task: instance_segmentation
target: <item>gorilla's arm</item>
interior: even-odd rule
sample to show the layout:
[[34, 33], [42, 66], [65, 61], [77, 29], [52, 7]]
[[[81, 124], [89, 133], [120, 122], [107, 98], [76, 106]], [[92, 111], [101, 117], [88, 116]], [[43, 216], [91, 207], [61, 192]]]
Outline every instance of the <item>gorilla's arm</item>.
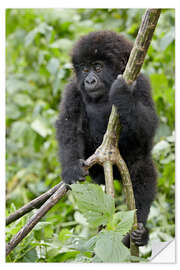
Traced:
[[129, 144], [128, 148], [130, 150], [131, 144], [136, 145], [141, 148], [149, 150], [150, 145], [149, 142], [151, 142], [157, 127], [158, 121], [155, 110], [151, 95], [151, 90], [150, 85], [148, 79], [144, 75], [140, 74], [134, 86], [128, 86], [122, 76], [118, 79], [116, 79], [112, 85], [110, 92], [110, 97], [111, 103], [115, 105], [118, 111], [122, 128], [121, 136], [126, 138], [125, 142]]
[[[133, 186], [134, 193], [137, 211], [138, 229], [132, 233], [132, 238], [136, 245], [146, 245], [148, 241], [148, 231], [145, 227], [151, 204], [154, 198], [156, 187], [156, 173], [153, 165], [151, 159], [149, 156], [152, 146], [152, 141], [157, 125], [158, 121], [151, 95], [151, 88], [148, 80], [141, 74], [138, 78], [134, 86], [128, 86], [122, 77], [116, 80], [113, 84], [110, 91], [110, 97], [111, 103], [115, 105], [118, 111], [120, 119], [120, 124], [122, 128], [120, 135], [120, 148], [121, 154], [125, 151], [125, 157], [127, 160], [127, 165], [130, 163], [129, 169]], [[130, 237], [128, 233], [122, 242], [128, 247], [130, 243]]]
[[80, 94], [77, 90], [75, 83], [71, 82], [72, 83], [68, 84], [64, 92], [65, 94], [61, 103], [59, 117], [57, 121], [56, 120], [57, 137], [59, 145], [59, 150], [60, 160], [62, 168], [62, 172], [61, 175], [64, 182], [70, 184], [78, 180], [84, 180], [84, 177], [86, 174], [82, 167], [81, 159], [83, 159], [84, 152], [83, 147], [84, 149], [84, 143], [82, 133], [82, 102]]

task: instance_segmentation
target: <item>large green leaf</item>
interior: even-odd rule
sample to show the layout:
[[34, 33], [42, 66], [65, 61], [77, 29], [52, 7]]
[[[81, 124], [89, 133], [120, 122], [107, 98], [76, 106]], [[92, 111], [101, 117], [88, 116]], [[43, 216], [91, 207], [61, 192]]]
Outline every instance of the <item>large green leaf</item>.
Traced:
[[49, 127], [48, 129], [46, 122], [43, 119], [39, 117], [39, 118], [36, 119], [32, 122], [31, 127], [34, 131], [38, 133], [40, 136], [45, 137], [48, 135], [49, 135], [53, 132], [52, 131]]
[[75, 184], [71, 185], [73, 195], [74, 195], [78, 205], [79, 209], [83, 214], [86, 218], [89, 223], [93, 226], [98, 226], [102, 224], [104, 225], [108, 223], [111, 219], [113, 215], [115, 210], [114, 199], [109, 195], [105, 194], [100, 186], [93, 184]]
[[94, 250], [96, 255], [104, 262], [123, 262], [128, 261], [130, 257], [130, 253], [129, 249], [125, 247], [122, 243], [122, 239], [123, 237], [117, 232], [109, 231], [107, 232], [103, 232], [101, 233], [99, 238], [96, 243], [95, 249]]
[[115, 230], [119, 232], [122, 235], [124, 235], [131, 230], [134, 220], [134, 215], [136, 210], [133, 210], [129, 211], [123, 211], [116, 213], [113, 217], [113, 222], [112, 220], [114, 227], [115, 225]]

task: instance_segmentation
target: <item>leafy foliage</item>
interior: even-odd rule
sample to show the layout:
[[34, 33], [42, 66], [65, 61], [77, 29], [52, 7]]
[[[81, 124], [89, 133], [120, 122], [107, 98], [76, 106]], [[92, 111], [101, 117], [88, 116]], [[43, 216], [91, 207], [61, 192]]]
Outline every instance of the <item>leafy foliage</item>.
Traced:
[[[97, 185], [93, 184], [72, 184], [72, 192], [76, 200], [79, 209], [86, 219], [88, 224], [98, 231], [99, 225], [102, 229], [105, 224], [107, 229], [104, 229], [100, 232], [88, 240], [86, 247], [83, 243], [83, 247], [87, 251], [92, 253], [92, 262], [97, 260], [103, 262], [122, 262], [129, 261], [131, 257], [130, 254], [130, 250], [123, 245], [122, 240], [123, 236], [131, 230], [133, 223], [135, 210], [131, 211], [127, 211], [115, 213], [115, 203], [113, 198], [109, 195], [105, 194], [101, 187]], [[79, 250], [83, 250], [81, 244], [79, 246], [73, 247]], [[93, 255], [95, 252], [95, 256]]]
[[94, 250], [97, 255], [102, 261], [103, 262], [122, 262], [129, 261], [130, 257], [130, 254], [129, 249], [124, 246], [121, 241], [123, 237], [119, 234], [119, 233], [111, 231], [113, 232], [103, 232], [101, 233], [101, 237], [97, 240], [96, 245]]
[[[7, 40], [6, 67], [6, 108], [7, 160], [6, 164], [7, 186], [7, 215], [59, 182], [60, 169], [57, 157], [57, 147], [54, 124], [57, 117], [59, 101], [63, 92], [64, 87], [73, 72], [70, 62], [69, 53], [75, 40], [82, 35], [91, 31], [107, 29], [125, 33], [127, 37], [133, 40], [136, 36], [144, 9], [6, 9], [6, 36]], [[150, 76], [153, 90], [153, 95], [160, 121], [153, 152], [154, 159], [157, 165], [159, 177], [157, 198], [152, 207], [148, 223], [152, 239], [166, 240], [174, 236], [174, 179], [175, 157], [174, 122], [175, 110], [174, 71], [175, 67], [174, 56], [175, 39], [174, 34], [174, 9], [165, 9], [162, 13], [143, 67], [145, 73]], [[109, 230], [120, 234], [116, 221], [119, 223], [122, 214], [113, 215], [112, 224], [108, 223], [110, 219], [110, 212], [114, 213], [114, 207], [109, 208], [104, 206], [100, 209], [104, 212], [103, 221], [99, 217], [99, 212], [94, 209], [95, 197], [89, 196], [90, 205], [94, 210], [95, 219], [88, 220], [76, 209], [77, 203], [71, 193], [67, 198], [58, 203], [35, 228], [18, 246], [9, 256], [7, 261], [14, 262], [57, 262], [76, 261], [91, 262], [92, 243], [95, 236], [95, 221], [104, 222]], [[7, 241], [11, 238], [27, 221], [31, 213], [7, 227]], [[121, 186], [116, 180], [116, 210], [126, 210]], [[83, 243], [84, 251], [75, 250], [66, 245], [66, 241], [73, 239]], [[151, 247], [141, 248], [142, 253], [146, 257]], [[104, 241], [108, 241], [112, 236], [107, 230]], [[94, 261], [109, 260], [100, 256], [93, 258]], [[129, 221], [123, 216], [121, 222], [125, 222], [128, 229]], [[96, 249], [99, 255], [101, 250], [101, 241]], [[105, 198], [102, 194], [100, 206]]]
[[72, 190], [72, 192], [77, 200], [77, 204], [79, 208], [87, 219], [87, 220], [91, 225], [96, 227], [102, 225], [106, 225], [108, 221], [112, 218], [112, 216], [115, 211], [115, 207], [114, 202], [111, 197], [103, 192], [100, 186], [90, 184], [86, 185], [77, 184], [73, 184], [72, 186], [71, 184]]

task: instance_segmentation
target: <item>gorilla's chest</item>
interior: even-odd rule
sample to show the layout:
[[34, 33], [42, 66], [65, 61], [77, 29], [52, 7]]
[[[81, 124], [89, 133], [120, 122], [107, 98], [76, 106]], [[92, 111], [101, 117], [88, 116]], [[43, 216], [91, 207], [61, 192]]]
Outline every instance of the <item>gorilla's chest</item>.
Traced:
[[102, 142], [103, 136], [106, 130], [109, 118], [110, 112], [111, 109], [109, 104], [91, 104], [86, 106], [86, 110], [88, 123], [88, 135], [90, 136], [90, 140], [93, 141], [94, 144], [98, 145]]

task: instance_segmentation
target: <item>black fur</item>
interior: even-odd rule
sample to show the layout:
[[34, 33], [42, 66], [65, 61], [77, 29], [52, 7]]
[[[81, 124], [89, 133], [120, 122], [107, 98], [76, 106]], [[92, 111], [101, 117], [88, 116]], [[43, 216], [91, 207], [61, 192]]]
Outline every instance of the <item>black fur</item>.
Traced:
[[[120, 152], [128, 167], [131, 176], [135, 197], [138, 222], [145, 225], [147, 219], [151, 204], [154, 198], [156, 189], [156, 173], [151, 156], [151, 152], [153, 139], [158, 122], [151, 94], [151, 88], [148, 80], [144, 75], [140, 74], [133, 86], [128, 87], [121, 75], [117, 80], [117, 75], [123, 73], [129, 57], [132, 46], [131, 42], [127, 40], [122, 36], [110, 31], [100, 31], [91, 33], [81, 38], [75, 46], [72, 52], [72, 61], [75, 72], [75, 76], [67, 86], [64, 92], [64, 96], [61, 103], [59, 119], [57, 121], [57, 137], [59, 144], [60, 154], [60, 158], [62, 169], [62, 180], [70, 184], [78, 180], [83, 180], [86, 174], [81, 163], [80, 159], [86, 159], [93, 154], [96, 149], [101, 143], [105, 132], [111, 110], [112, 104], [116, 105], [120, 117], [121, 129], [119, 144]], [[99, 184], [104, 183], [104, 175], [102, 167], [95, 165], [89, 171], [90, 174], [94, 181]], [[148, 239], [148, 235], [147, 230], [141, 228], [134, 236], [134, 240], [136, 244], [143, 245], [147, 243]], [[102, 70], [93, 70], [94, 61], [99, 61], [103, 62]], [[86, 76], [92, 72], [89, 76], [92, 85], [88, 88], [85, 82]], [[116, 179], [120, 179], [119, 173], [115, 167], [114, 176]], [[128, 235], [125, 243], [128, 247], [129, 236]]]

